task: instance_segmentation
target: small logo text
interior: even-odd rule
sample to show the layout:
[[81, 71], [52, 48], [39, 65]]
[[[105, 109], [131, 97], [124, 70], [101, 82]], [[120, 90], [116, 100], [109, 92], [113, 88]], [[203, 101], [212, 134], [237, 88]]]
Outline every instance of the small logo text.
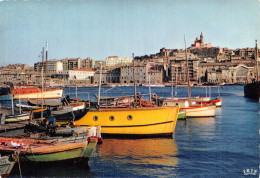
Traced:
[[253, 169], [246, 169], [244, 170], [243, 171], [244, 175], [256, 175], [257, 174], [257, 170]]

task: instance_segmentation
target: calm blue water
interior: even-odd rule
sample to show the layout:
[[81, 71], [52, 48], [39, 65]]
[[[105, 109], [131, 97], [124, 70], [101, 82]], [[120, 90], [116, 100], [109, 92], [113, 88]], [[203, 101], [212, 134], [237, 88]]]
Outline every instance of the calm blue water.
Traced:
[[[243, 169], [254, 169], [259, 171], [259, 118], [260, 103], [244, 97], [242, 86], [224, 86], [219, 89], [220, 95], [223, 101], [222, 108], [217, 109], [217, 114], [216, 118], [196, 118], [178, 121], [173, 138], [139, 139], [104, 139], [104, 143], [98, 146], [93, 156], [89, 162], [89, 166], [77, 167], [73, 165], [54, 165], [43, 168], [32, 166], [27, 167], [22, 165], [22, 175], [26, 177], [244, 177]], [[121, 88], [104, 91], [110, 88], [103, 88], [101, 94], [106, 95], [113, 96], [133, 94], [133, 87], [119, 87]], [[93, 94], [98, 93], [98, 88], [78, 88], [78, 97], [84, 99], [88, 99], [88, 95], [79, 92], [89, 92], [90, 99], [95, 100]], [[152, 92], [156, 93], [160, 96], [171, 96], [171, 88], [166, 87], [164, 88], [152, 88]], [[192, 88], [192, 96], [206, 96], [206, 88]], [[187, 96], [187, 88], [178, 88], [178, 96]], [[218, 88], [211, 88], [211, 97], [219, 97]], [[137, 87], [137, 92], [148, 93], [148, 87]], [[19, 176], [17, 165], [11, 174], [11, 178]], [[65, 92], [70, 93], [75, 92], [75, 88], [65, 88]], [[260, 172], [257, 172], [258, 177]]]

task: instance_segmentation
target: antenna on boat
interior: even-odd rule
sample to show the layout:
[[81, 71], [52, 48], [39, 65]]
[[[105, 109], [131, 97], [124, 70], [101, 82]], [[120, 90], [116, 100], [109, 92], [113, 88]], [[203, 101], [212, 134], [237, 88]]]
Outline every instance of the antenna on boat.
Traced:
[[42, 64], [41, 73], [42, 81], [41, 96], [41, 101], [42, 99], [41, 104], [41, 119], [43, 119], [43, 71], [44, 57], [44, 47], [41, 49], [43, 49], [42, 54]]
[[46, 89], [46, 78], [47, 70], [47, 66], [48, 52], [48, 41], [46, 41], [46, 57], [45, 70], [45, 91]]
[[188, 88], [189, 100], [189, 104], [191, 101], [191, 90], [190, 86], [189, 71], [188, 62], [187, 55], [187, 51], [186, 44], [185, 33], [184, 35], [185, 49], [186, 64], [187, 66], [187, 78]]
[[135, 68], [134, 57], [134, 53], [132, 53], [133, 57], [133, 73], [134, 87], [134, 101], [136, 101], [136, 89], [135, 76]]

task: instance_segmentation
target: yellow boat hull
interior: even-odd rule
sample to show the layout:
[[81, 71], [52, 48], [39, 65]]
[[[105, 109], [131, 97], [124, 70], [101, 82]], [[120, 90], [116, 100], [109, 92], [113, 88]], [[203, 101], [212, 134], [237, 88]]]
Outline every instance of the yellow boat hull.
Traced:
[[174, 107], [168, 107], [170, 108], [162, 107], [155, 108], [153, 107], [149, 108], [123, 109], [101, 109], [93, 111], [89, 111], [84, 117], [79, 120], [74, 122], [75, 125], [94, 126], [101, 126], [102, 130], [102, 134], [127, 135], [172, 135], [175, 129], [176, 124], [179, 110], [179, 106]]

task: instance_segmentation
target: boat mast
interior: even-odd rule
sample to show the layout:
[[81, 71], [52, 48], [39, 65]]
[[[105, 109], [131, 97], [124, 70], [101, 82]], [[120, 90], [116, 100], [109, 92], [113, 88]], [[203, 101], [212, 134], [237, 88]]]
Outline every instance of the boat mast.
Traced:
[[48, 52], [48, 41], [46, 41], [46, 57], [45, 70], [45, 92], [46, 90], [46, 80], [47, 66]]
[[11, 95], [12, 99], [11, 102], [12, 100], [12, 115], [14, 115], [14, 105], [13, 107], [14, 104], [13, 95]]
[[43, 49], [42, 54], [42, 65], [41, 72], [42, 82], [41, 97], [41, 101], [42, 99], [41, 104], [41, 119], [43, 119], [43, 71], [44, 57], [44, 47], [41, 49]]
[[102, 72], [102, 62], [100, 62], [101, 70], [100, 69], [100, 74], [99, 87], [98, 100], [98, 105], [100, 105], [100, 96], [101, 86]]
[[176, 66], [176, 73], [175, 86], [175, 97], [177, 97], [177, 82], [178, 72], [178, 68]]
[[256, 60], [256, 74], [257, 76], [256, 81], [258, 82], [259, 81], [259, 77], [258, 64], [258, 53], [257, 40], [256, 41], [256, 58], [255, 56]]
[[150, 76], [148, 72], [149, 82], [149, 101], [151, 101], [151, 91], [150, 80]]
[[188, 64], [187, 53], [186, 42], [185, 35], [184, 35], [185, 49], [186, 64], [187, 70], [187, 78], [188, 88], [189, 100], [189, 104], [191, 101], [191, 90], [190, 86], [189, 71]]
[[134, 99], [136, 102], [136, 90], [135, 77], [135, 68], [134, 57], [134, 53], [132, 53], [133, 57], [133, 73], [134, 87]]
[[172, 81], [172, 85], [171, 88], [172, 86], [171, 90], [172, 88], [171, 93], [171, 97], [173, 97], [173, 69], [172, 71], [171, 74], [172, 72], [171, 79], [172, 77], [171, 83]]

